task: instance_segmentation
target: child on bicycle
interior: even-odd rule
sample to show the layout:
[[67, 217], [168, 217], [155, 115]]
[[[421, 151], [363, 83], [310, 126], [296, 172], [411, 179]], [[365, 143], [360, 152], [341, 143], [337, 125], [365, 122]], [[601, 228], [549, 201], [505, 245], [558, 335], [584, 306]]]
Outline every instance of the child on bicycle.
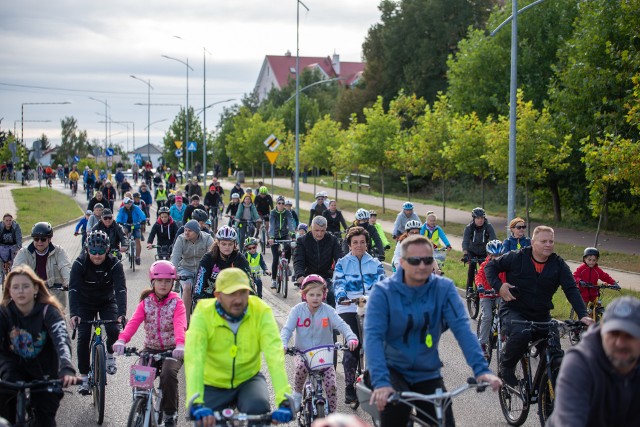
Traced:
[[[501, 301], [497, 294], [490, 295], [486, 295], [483, 290], [492, 291], [492, 287], [488, 282], [485, 273], [485, 266], [495, 258], [499, 257], [504, 251], [503, 243], [499, 240], [492, 240], [486, 246], [487, 256], [485, 260], [479, 267], [478, 272], [475, 277], [475, 282], [479, 292], [480, 302], [480, 306], [482, 313], [482, 322], [481, 320], [479, 339], [485, 359], [489, 359], [488, 348], [489, 337], [493, 321], [493, 307]], [[503, 272], [498, 275], [504, 284], [506, 280], [506, 273]]]
[[172, 350], [172, 358], [165, 358], [160, 369], [160, 389], [162, 393], [161, 409], [164, 413], [165, 427], [177, 425], [178, 395], [178, 373], [181, 367], [184, 353], [185, 331], [187, 326], [185, 306], [179, 295], [172, 291], [173, 283], [177, 276], [175, 267], [169, 261], [161, 260], [153, 263], [149, 271], [149, 277], [151, 281], [151, 288], [142, 291], [139, 303], [133, 315], [113, 346], [114, 352], [120, 355], [124, 354], [125, 346], [131, 339], [143, 321], [145, 334], [144, 345], [144, 350], [154, 354]]
[[257, 250], [258, 244], [258, 240], [253, 237], [248, 237], [245, 241], [244, 245], [245, 247], [245, 255], [248, 262], [256, 289], [258, 297], [262, 298], [262, 287], [261, 273], [265, 275], [270, 275], [267, 266], [261, 253]]
[[[281, 331], [282, 344], [286, 348], [294, 330], [296, 331], [295, 342], [295, 347], [301, 351], [319, 346], [334, 344], [333, 329], [337, 330], [346, 338], [350, 352], [358, 348], [358, 341], [356, 335], [345, 321], [336, 313], [335, 309], [325, 303], [328, 291], [327, 284], [321, 276], [313, 274], [308, 276], [302, 281], [301, 290], [303, 301], [292, 308], [286, 322]], [[335, 369], [332, 365], [324, 369], [323, 382], [323, 387], [326, 393], [330, 412], [335, 412], [337, 405], [337, 389]], [[297, 410], [301, 407], [302, 392], [308, 372], [301, 357], [296, 357], [293, 396]]]
[[87, 210], [82, 218], [78, 222], [75, 227], [74, 236], [81, 234], [82, 237], [81, 244], [83, 247], [86, 240], [88, 221], [93, 214], [92, 210]]
[[[60, 303], [49, 292], [45, 284], [28, 265], [20, 265], [7, 275], [0, 305], [0, 379], [9, 382], [28, 381], [59, 378], [65, 387], [76, 383], [75, 370], [71, 361], [71, 345]], [[50, 392], [38, 392], [30, 402], [35, 414], [37, 426], [56, 426], [55, 417], [63, 394]], [[16, 401], [15, 392], [4, 390], [0, 394], [0, 417], [6, 418], [12, 426], [16, 419]]]
[[581, 294], [582, 298], [586, 305], [590, 302], [596, 301], [600, 295], [600, 290], [596, 288], [591, 288], [583, 285], [583, 283], [590, 285], [597, 286], [599, 280], [613, 286], [616, 282], [610, 275], [605, 272], [598, 266], [598, 262], [600, 254], [598, 249], [594, 247], [587, 247], [583, 253], [583, 263], [576, 270], [573, 275]]

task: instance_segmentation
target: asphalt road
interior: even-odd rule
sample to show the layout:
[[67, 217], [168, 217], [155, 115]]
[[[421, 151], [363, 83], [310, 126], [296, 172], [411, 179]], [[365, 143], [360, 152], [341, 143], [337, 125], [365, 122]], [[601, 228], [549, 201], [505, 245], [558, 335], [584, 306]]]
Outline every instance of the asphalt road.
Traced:
[[[479, 393], [469, 391], [454, 399], [454, 415], [459, 426], [474, 426], [480, 424], [488, 426], [507, 425], [502, 415], [497, 394], [490, 391]], [[108, 376], [105, 426], [122, 426], [126, 423], [132, 400], [129, 382], [129, 368], [134, 362], [134, 357], [118, 357], [118, 372], [113, 376]], [[452, 334], [447, 332], [439, 344], [440, 358], [444, 361], [443, 373], [447, 387], [453, 389], [463, 384], [471, 373]], [[83, 427], [97, 424], [91, 397], [78, 395], [73, 387], [72, 393], [66, 394], [61, 404], [57, 419], [59, 425]], [[154, 260], [154, 252], [146, 250], [143, 245], [142, 267], [133, 272], [125, 265], [128, 291], [128, 317], [131, 316], [137, 304], [140, 292], [149, 285], [148, 268]], [[269, 279], [265, 278], [265, 286], [264, 299], [272, 306], [274, 314], [279, 324], [283, 324], [291, 307], [300, 302], [299, 293], [294, 287], [285, 301], [280, 295], [273, 294], [268, 288]], [[75, 259], [80, 250], [80, 237], [73, 237], [73, 224], [56, 229], [52, 242], [63, 247], [71, 259]], [[339, 412], [352, 413], [351, 409], [343, 404], [344, 378], [341, 365], [338, 364], [338, 380]], [[184, 425], [184, 376], [181, 370], [180, 386], [181, 388], [180, 423]], [[533, 407], [526, 425], [538, 425], [537, 410]], [[142, 346], [143, 333], [140, 329], [129, 345]], [[293, 364], [291, 358], [287, 357], [286, 361], [288, 376], [293, 379]], [[356, 413], [365, 419], [370, 418], [359, 408]], [[86, 203], [79, 199], [79, 203], [86, 207]], [[75, 359], [76, 354], [74, 341], [73, 355]], [[475, 323], [471, 322], [471, 326], [475, 331]], [[269, 253], [266, 261], [270, 260]]]

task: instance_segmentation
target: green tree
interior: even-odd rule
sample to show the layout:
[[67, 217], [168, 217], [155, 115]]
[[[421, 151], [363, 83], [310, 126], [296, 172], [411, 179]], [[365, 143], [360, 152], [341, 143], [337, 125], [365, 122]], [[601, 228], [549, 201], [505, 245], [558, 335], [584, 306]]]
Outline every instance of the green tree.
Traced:
[[90, 152], [90, 144], [89, 144], [86, 130], [78, 130], [77, 121], [74, 117], [66, 117], [61, 120], [61, 143], [57, 152], [55, 160], [56, 163], [71, 163], [74, 156], [85, 158]]
[[199, 120], [192, 107], [190, 105], [189, 110], [189, 140], [197, 143], [197, 151], [190, 153], [187, 150], [187, 141], [185, 141], [186, 123], [186, 116], [185, 109], [182, 107], [165, 134], [163, 139], [162, 154], [166, 164], [173, 169], [177, 169], [180, 161], [174, 154], [176, 149], [175, 141], [182, 141], [182, 146], [184, 166], [186, 167], [186, 156], [189, 155], [189, 168], [192, 172], [196, 162], [201, 162], [203, 150], [203, 130], [202, 125]]
[[300, 159], [301, 167], [313, 167], [330, 170], [335, 173], [336, 171], [335, 165], [331, 161], [332, 153], [342, 145], [345, 137], [339, 123], [331, 119], [330, 115], [325, 115], [322, 119], [316, 122], [313, 128], [310, 129], [305, 136], [300, 149]]

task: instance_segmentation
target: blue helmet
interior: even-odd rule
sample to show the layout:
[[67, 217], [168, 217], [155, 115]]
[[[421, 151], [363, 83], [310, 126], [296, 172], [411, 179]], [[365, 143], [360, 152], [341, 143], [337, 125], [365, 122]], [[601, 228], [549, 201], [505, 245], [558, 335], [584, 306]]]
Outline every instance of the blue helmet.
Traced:
[[502, 254], [504, 250], [503, 243], [499, 240], [493, 240], [489, 242], [488, 242], [486, 246], [487, 253], [489, 254], [496, 255], [500, 255]]
[[408, 201], [404, 203], [402, 207], [404, 211], [405, 210], [413, 210], [414, 208], [414, 204]]

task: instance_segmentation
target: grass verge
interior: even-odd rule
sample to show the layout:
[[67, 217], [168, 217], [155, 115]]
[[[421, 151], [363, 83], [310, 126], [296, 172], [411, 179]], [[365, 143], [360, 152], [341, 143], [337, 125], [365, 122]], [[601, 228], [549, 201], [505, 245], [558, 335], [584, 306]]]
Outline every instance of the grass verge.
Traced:
[[74, 200], [66, 195], [54, 190], [47, 188], [20, 188], [12, 190], [12, 196], [17, 208], [17, 220], [20, 224], [24, 235], [27, 236], [34, 224], [41, 221], [45, 221], [49, 222], [54, 226], [59, 225], [80, 217], [83, 213]]

